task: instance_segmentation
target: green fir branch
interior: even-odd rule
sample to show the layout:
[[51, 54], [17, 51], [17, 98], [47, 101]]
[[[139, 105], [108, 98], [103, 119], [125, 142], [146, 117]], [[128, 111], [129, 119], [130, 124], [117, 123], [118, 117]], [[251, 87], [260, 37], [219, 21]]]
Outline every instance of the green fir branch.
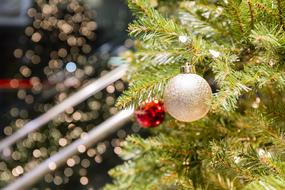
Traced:
[[279, 190], [285, 189], [285, 179], [278, 176], [269, 175], [271, 176], [265, 176], [247, 185], [244, 189], [245, 190], [257, 190], [255, 189], [262, 190], [266, 190], [270, 189]]
[[144, 41], [144, 44], [148, 42], [154, 46], [156, 45], [165, 48], [165, 46], [170, 46], [170, 44], [178, 42], [179, 36], [189, 36], [186, 30], [182, 27], [174, 22], [174, 20], [166, 18], [163, 16], [148, 3], [148, 1], [130, 0], [129, 3], [130, 8], [140, 16], [139, 18], [129, 25], [129, 34], [133, 37], [140, 40]]
[[146, 68], [142, 71], [138, 72], [132, 76], [132, 81], [135, 81], [132, 83], [131, 81], [129, 89], [123, 93], [124, 94], [118, 98], [116, 105], [118, 107], [125, 107], [132, 106], [136, 107], [146, 100], [157, 99], [161, 99], [163, 95], [163, 90], [166, 83], [169, 79], [173, 77], [179, 73], [179, 64], [175, 64], [177, 65], [167, 65], [156, 67], [148, 67]]

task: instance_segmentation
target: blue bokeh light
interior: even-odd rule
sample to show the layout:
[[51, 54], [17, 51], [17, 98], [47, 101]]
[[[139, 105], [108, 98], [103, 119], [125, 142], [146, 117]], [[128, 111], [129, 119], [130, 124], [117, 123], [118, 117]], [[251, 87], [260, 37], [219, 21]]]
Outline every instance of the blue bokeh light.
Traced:
[[70, 62], [66, 64], [66, 70], [69, 72], [75, 72], [77, 68], [76, 64], [74, 62]]

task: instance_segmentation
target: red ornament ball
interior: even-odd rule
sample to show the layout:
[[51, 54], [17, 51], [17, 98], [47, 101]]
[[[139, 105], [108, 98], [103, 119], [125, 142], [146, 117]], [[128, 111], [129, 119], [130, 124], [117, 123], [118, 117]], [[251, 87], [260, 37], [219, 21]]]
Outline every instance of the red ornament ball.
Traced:
[[139, 109], [135, 111], [135, 115], [138, 123], [144, 128], [148, 128], [155, 127], [159, 125], [163, 122], [165, 115], [165, 111], [164, 107], [163, 102], [156, 100], [152, 101], [147, 101], [142, 104], [139, 108]]

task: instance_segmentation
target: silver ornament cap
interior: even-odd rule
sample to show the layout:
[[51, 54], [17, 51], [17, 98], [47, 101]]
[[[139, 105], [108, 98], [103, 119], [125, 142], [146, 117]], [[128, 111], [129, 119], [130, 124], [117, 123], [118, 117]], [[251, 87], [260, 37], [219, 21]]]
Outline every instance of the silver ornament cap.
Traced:
[[[164, 103], [166, 111], [173, 117], [178, 120], [184, 122], [192, 122], [200, 119], [204, 117], [208, 112], [210, 108], [208, 103], [211, 99], [212, 95], [212, 91], [210, 86], [206, 80], [200, 76], [196, 74], [191, 73], [187, 73], [190, 70], [186, 68], [186, 73], [181, 74], [179, 74], [170, 80], [167, 84], [164, 93]], [[182, 67], [182, 71], [185, 71], [185, 67]]]

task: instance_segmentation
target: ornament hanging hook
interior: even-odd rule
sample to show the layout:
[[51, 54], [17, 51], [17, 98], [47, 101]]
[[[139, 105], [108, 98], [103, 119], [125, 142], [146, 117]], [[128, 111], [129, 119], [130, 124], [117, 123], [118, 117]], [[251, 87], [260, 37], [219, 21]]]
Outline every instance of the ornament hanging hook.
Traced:
[[195, 66], [193, 64], [192, 65], [190, 61], [187, 61], [184, 66], [181, 67], [181, 73], [185, 74], [196, 73]]

